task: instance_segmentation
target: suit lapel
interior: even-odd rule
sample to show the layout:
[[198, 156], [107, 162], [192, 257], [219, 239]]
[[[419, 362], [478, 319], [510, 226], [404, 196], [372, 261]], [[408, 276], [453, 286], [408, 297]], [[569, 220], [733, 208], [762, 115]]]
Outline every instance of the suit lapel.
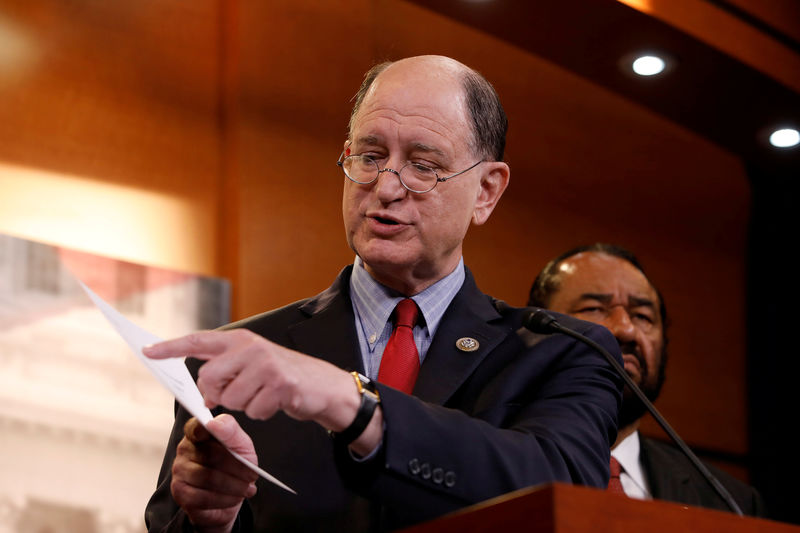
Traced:
[[289, 335], [298, 351], [326, 360], [343, 369], [364, 372], [354, 321], [354, 315], [349, 296], [349, 279], [352, 266], [348, 266], [344, 269], [331, 287], [302, 305], [300, 310], [308, 315], [308, 318], [289, 327]]
[[690, 481], [690, 474], [684, 464], [676, 461], [653, 444], [647, 438], [641, 437], [640, 442], [640, 454], [643, 468], [648, 479], [651, 494], [653, 498], [693, 504], [695, 500], [690, 497], [692, 491]]
[[[508, 334], [508, 328], [489, 323], [501, 317], [492, 305], [489, 298], [478, 290], [471, 273], [467, 269], [464, 284], [451, 303], [442, 319], [422, 366], [413, 394], [424, 401], [443, 405], [460, 387], [480, 363]], [[479, 342], [478, 349], [471, 352], [463, 351], [457, 348], [457, 341], [465, 337], [471, 338]]]

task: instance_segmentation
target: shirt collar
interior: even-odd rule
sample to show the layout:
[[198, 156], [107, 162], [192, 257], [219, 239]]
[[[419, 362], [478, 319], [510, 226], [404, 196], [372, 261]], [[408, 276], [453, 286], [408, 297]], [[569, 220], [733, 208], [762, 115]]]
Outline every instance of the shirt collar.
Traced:
[[[395, 307], [405, 296], [379, 283], [367, 272], [362, 259], [356, 256], [350, 282], [352, 300], [361, 318], [365, 331], [380, 331], [386, 323]], [[464, 282], [465, 270], [462, 256], [454, 270], [449, 274], [421, 292], [411, 297], [418, 306], [423, 320], [418, 322], [420, 326], [427, 329], [427, 335], [433, 337], [446, 309]]]
[[634, 431], [615, 446], [611, 453], [618, 461], [626, 473], [635, 483], [639, 487], [646, 491], [647, 483], [646, 483], [640, 459], [640, 439], [638, 431]]

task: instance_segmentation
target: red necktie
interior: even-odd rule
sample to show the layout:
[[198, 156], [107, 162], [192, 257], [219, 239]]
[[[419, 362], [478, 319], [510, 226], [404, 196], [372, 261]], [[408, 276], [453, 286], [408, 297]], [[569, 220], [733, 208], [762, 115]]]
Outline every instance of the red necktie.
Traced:
[[419, 355], [413, 337], [413, 328], [416, 322], [418, 314], [418, 308], [412, 299], [407, 298], [399, 302], [395, 309], [395, 327], [383, 353], [379, 370], [378, 381], [409, 394], [412, 392], [419, 370]]
[[611, 456], [610, 461], [610, 477], [607, 489], [610, 493], [616, 494], [625, 495], [621, 482], [620, 476], [622, 471], [622, 467], [615, 457]]

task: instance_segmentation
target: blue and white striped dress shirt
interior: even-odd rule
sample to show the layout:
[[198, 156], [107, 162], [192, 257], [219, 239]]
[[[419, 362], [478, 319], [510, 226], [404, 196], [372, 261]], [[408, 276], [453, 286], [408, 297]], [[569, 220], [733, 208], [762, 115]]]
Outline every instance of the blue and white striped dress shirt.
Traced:
[[[392, 331], [391, 314], [396, 306], [405, 296], [379, 283], [366, 271], [362, 260], [357, 255], [350, 281], [351, 297], [363, 363], [366, 375], [372, 379], [376, 379], [382, 355]], [[412, 296], [420, 310], [421, 315], [413, 331], [414, 337], [422, 364], [437, 328], [446, 309], [463, 284], [466, 275], [462, 257], [453, 272], [416, 295]]]

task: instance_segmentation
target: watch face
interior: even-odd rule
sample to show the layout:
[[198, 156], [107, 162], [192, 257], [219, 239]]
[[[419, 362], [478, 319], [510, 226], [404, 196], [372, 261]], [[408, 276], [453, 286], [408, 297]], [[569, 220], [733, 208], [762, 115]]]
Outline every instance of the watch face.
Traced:
[[369, 378], [359, 373], [354, 371], [352, 374], [356, 380], [359, 391], [363, 393], [364, 389], [365, 390], [375, 393], [376, 391], [375, 385], [373, 381]]

